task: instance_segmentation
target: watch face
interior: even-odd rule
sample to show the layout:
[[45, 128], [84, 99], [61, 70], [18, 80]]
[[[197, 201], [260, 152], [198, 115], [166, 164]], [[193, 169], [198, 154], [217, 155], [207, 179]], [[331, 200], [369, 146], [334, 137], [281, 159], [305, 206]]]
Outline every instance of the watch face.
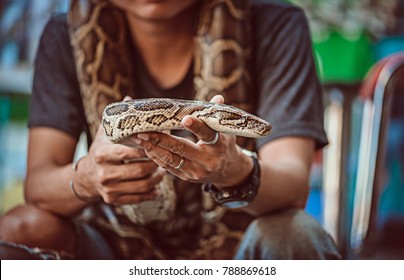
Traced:
[[239, 208], [247, 206], [250, 203], [246, 201], [227, 201], [229, 202], [225, 202], [221, 203], [221, 205], [227, 208]]

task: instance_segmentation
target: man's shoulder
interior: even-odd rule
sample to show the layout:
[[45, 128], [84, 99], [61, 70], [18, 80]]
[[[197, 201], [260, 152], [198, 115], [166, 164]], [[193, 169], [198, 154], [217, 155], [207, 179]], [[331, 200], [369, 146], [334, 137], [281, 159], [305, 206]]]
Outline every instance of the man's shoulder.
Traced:
[[[278, 36], [284, 33], [294, 31], [291, 33], [301, 32], [301, 30], [308, 30], [307, 18], [302, 8], [286, 1], [280, 0], [251, 0], [251, 21], [253, 29], [253, 33], [256, 41], [261, 42], [264, 38], [272, 40], [274, 36]], [[263, 40], [267, 42], [268, 40]]]
[[55, 13], [50, 16], [50, 17], [46, 25], [45, 30], [49, 37], [50, 36], [55, 35], [59, 36], [68, 32], [67, 29], [67, 14], [65, 13]]
[[57, 12], [59, 13], [53, 13], [50, 18], [50, 21], [54, 22], [55, 24], [66, 25], [67, 23], [67, 13]]

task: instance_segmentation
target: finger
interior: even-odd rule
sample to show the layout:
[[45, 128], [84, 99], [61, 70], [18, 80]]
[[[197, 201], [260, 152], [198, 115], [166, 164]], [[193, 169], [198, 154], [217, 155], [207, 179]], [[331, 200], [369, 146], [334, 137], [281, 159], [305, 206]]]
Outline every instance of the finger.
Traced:
[[[201, 172], [203, 168], [200, 166], [196, 167], [195, 163], [187, 159], [183, 158], [183, 162], [180, 169], [174, 168], [168, 165], [165, 169], [172, 174], [177, 177], [185, 181], [196, 183], [202, 183], [201, 178], [203, 178], [203, 171]], [[157, 158], [153, 160], [159, 165], [162, 166], [165, 164]]]
[[158, 146], [167, 150], [174, 154], [177, 154], [185, 158], [189, 159], [194, 160], [199, 158], [201, 148], [193, 142], [183, 138], [164, 133], [159, 133], [141, 133], [137, 135], [137, 139], [134, 140], [139, 146], [146, 150], [154, 149], [154, 146]]
[[[179, 169], [177, 169], [167, 165], [162, 161], [158, 158], [153, 159], [154, 162], [175, 176], [185, 181], [188, 180], [188, 179], [184, 171], [183, 172], [183, 168], [185, 168], [185, 165], [189, 165], [191, 162], [184, 158], [184, 161], [181, 168]], [[181, 158], [179, 162], [180, 164], [181, 160]], [[163, 167], [164, 166], [166, 167]]]
[[164, 169], [159, 168], [150, 176], [146, 178], [138, 180], [131, 181], [127, 181], [115, 182], [105, 185], [100, 186], [100, 192], [104, 199], [108, 203], [114, 203], [117, 198], [122, 195], [131, 194], [139, 195], [144, 194], [150, 193], [154, 190], [156, 185], [161, 181], [166, 172]]
[[182, 125], [188, 130], [194, 134], [201, 140], [204, 142], [210, 142], [214, 140], [216, 136], [217, 132], [208, 126], [202, 121], [194, 117], [187, 115], [189, 116], [185, 116], [182, 120]]
[[210, 101], [211, 102], [219, 104], [224, 104], [224, 97], [221, 95], [215, 95], [215, 97], [214, 95]]
[[118, 165], [109, 165], [98, 168], [98, 173], [97, 175], [101, 184], [107, 184], [112, 182], [137, 180], [149, 176], [155, 172], [158, 167], [156, 163], [150, 160], [146, 162], [140, 162], [130, 163]]
[[172, 169], [179, 168], [181, 161], [184, 157], [178, 154], [172, 152], [162, 147], [155, 145], [154, 146], [151, 142], [143, 141], [143, 146], [145, 149], [147, 156], [156, 163], [160, 166], [165, 169]]
[[123, 146], [125, 145], [115, 144], [111, 143], [107, 138], [104, 132], [102, 125], [100, 125], [95, 136], [92, 144], [89, 150], [93, 153], [96, 163], [113, 162], [117, 162], [119, 163], [124, 160], [129, 160], [135, 158], [142, 158], [146, 157], [144, 151], [138, 148]]
[[112, 144], [108, 143], [97, 149], [94, 153], [94, 160], [98, 163], [104, 163], [108, 162], [112, 163], [119, 164], [129, 161], [132, 161], [136, 159], [143, 159], [147, 157], [143, 149], [139, 148], [133, 148], [118, 144]]

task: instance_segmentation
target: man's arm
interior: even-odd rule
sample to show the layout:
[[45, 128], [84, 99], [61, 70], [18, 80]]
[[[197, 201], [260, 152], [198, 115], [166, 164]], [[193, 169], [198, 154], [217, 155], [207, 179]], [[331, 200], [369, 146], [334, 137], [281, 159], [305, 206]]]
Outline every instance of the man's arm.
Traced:
[[25, 198], [27, 202], [35, 205], [45, 210], [68, 216], [76, 213], [87, 204], [75, 197], [69, 188], [69, 181], [73, 175], [73, 171], [71, 166], [77, 142], [73, 137], [59, 130], [44, 127], [30, 128], [29, 137], [27, 173], [25, 184]]
[[84, 201], [75, 195], [69, 187], [69, 182], [73, 179], [75, 191], [82, 197], [91, 198], [102, 198], [106, 203], [118, 205], [133, 203], [154, 199], [157, 193], [154, 187], [164, 176], [164, 170], [158, 168], [154, 162], [126, 162], [128, 160], [145, 156], [143, 150], [110, 143], [106, 138], [101, 127], [92, 143], [88, 154], [78, 164], [76, 172], [72, 170], [72, 161], [76, 145], [76, 140], [68, 134], [56, 129], [42, 127], [30, 128], [27, 177], [25, 184], [25, 193], [26, 201], [48, 211], [64, 216], [74, 215], [88, 205], [89, 201]]
[[286, 137], [271, 141], [263, 145], [259, 151], [259, 160], [261, 171], [261, 183], [259, 192], [254, 202], [244, 209], [255, 216], [262, 215], [266, 213], [278, 210], [290, 208], [304, 208], [307, 198], [309, 190], [309, 180], [310, 172], [314, 150], [314, 141], [308, 138]]
[[[145, 149], [147, 156], [176, 176], [184, 180], [196, 182], [211, 182], [217, 187], [224, 189], [228, 186], [235, 186], [243, 182], [253, 168], [252, 158], [241, 152], [241, 148], [236, 145], [235, 136], [220, 134], [219, 141], [214, 145], [206, 145], [199, 143], [193, 143], [187, 140], [162, 133], [142, 133], [137, 136], [143, 139], [135, 139], [136, 143]], [[272, 140], [263, 145], [259, 151], [261, 174], [261, 183], [259, 192], [254, 202], [244, 208], [247, 212], [257, 216], [274, 211], [291, 208], [304, 208], [309, 190], [309, 178], [312, 159], [315, 145], [313, 139], [301, 137], [283, 137], [276, 140]], [[200, 139], [213, 139], [216, 133], [197, 118], [187, 117], [182, 120], [183, 125]], [[186, 161], [178, 171], [175, 167], [181, 159]], [[215, 100], [219, 102], [224, 100]]]

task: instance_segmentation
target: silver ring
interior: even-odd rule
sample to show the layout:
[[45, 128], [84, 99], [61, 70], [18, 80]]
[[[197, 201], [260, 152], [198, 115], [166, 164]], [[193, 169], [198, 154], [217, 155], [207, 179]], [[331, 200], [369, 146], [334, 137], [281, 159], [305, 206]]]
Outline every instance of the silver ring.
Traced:
[[177, 170], [181, 169], [184, 164], [185, 161], [183, 157], [181, 157], [181, 160], [177, 166], [173, 168], [175, 168]]
[[219, 138], [219, 132], [216, 132], [214, 139], [210, 141], [206, 142], [202, 140], [201, 140], [203, 144], [208, 145], [214, 145], [218, 142]]

